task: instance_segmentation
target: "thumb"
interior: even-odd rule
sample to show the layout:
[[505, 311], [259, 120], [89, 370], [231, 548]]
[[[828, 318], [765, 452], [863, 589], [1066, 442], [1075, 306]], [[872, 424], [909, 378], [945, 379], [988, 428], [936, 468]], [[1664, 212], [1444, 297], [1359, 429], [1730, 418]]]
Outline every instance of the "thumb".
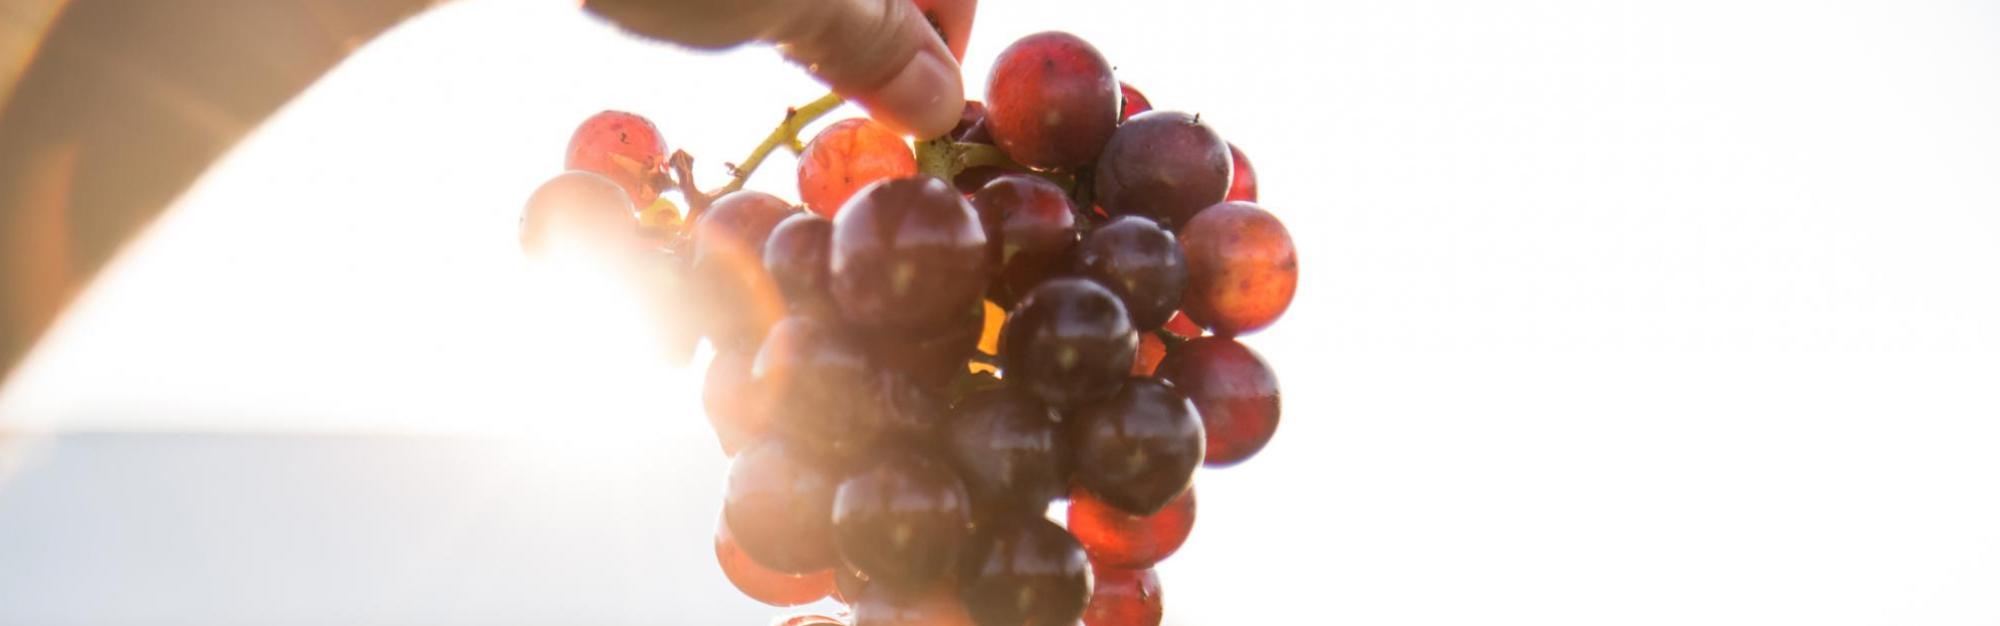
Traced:
[[964, 104], [964, 89], [959, 66], [936, 30], [910, 0], [793, 0], [796, 11], [768, 35], [788, 57], [831, 86], [838, 93], [864, 107], [881, 122], [921, 139], [946, 134], [959, 120]]

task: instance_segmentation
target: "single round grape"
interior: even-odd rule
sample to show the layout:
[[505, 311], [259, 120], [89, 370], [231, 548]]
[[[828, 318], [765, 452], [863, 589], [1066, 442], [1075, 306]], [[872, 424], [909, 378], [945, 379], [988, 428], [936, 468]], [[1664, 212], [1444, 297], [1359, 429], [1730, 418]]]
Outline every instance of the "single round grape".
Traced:
[[800, 196], [810, 210], [823, 216], [833, 217], [856, 192], [878, 181], [909, 176], [917, 173], [917, 165], [912, 151], [902, 137], [881, 124], [866, 118], [853, 118], [836, 122], [823, 130], [809, 142], [799, 157], [797, 172]]
[[963, 485], [948, 465], [913, 451], [888, 451], [867, 468], [846, 478], [838, 487], [833, 508], [834, 542], [845, 562], [867, 576], [872, 585], [889, 585], [901, 590], [921, 589], [937, 583], [950, 569], [966, 539], [970, 518], [970, 500]]
[[1116, 295], [1095, 282], [1079, 278], [1054, 278], [1031, 290], [1005, 322], [1001, 335], [1003, 371], [1007, 380], [1035, 397], [1056, 407], [1068, 407], [1115, 394], [1131, 367], [1139, 341], [1126, 311]]
[[1138, 90], [1130, 84], [1120, 81], [1120, 86], [1122, 106], [1120, 120], [1122, 122], [1138, 114], [1152, 110], [1152, 106], [1149, 100]]
[[1270, 366], [1246, 346], [1232, 339], [1217, 337], [1205, 337], [1186, 342], [1161, 366], [1160, 374], [1188, 396], [1203, 422], [1206, 442], [1205, 464], [1218, 467], [1231, 465], [1252, 457], [1271, 440], [1279, 424], [1281, 401], [1277, 380]]
[[741, 350], [727, 350], [717, 354], [706, 369], [703, 390], [703, 402], [706, 414], [717, 436], [725, 455], [733, 456], [743, 447], [767, 434], [770, 429], [770, 409], [768, 402], [752, 382], [751, 369], [755, 354]]
[[1096, 159], [1117, 126], [1121, 96], [1109, 62], [1091, 44], [1069, 33], [1045, 32], [1024, 37], [1007, 47], [995, 60], [986, 88], [987, 128], [996, 146], [1018, 163], [1037, 169], [1059, 169], [1084, 167]]
[[659, 196], [660, 188], [658, 183], [665, 161], [665, 146], [655, 125], [644, 117], [628, 112], [607, 110], [590, 116], [573, 133], [566, 153], [565, 169], [589, 171], [603, 175], [615, 182], [626, 192], [634, 207], [647, 207]]
[[1257, 191], [1255, 171], [1247, 157], [1233, 142], [1229, 147], [1232, 163], [1231, 183], [1225, 200], [1253, 202], [1257, 201]]
[[1163, 600], [1157, 575], [1153, 569], [1124, 569], [1101, 567], [1092, 564], [1095, 582], [1092, 596], [1083, 616], [1084, 626], [1159, 626], [1163, 616]]
[[1226, 202], [1204, 211], [1181, 231], [1181, 242], [1189, 263], [1189, 285], [1183, 297], [1183, 310], [1191, 320], [1220, 336], [1233, 336], [1264, 328], [1281, 316], [1293, 299], [1298, 280], [1298, 259], [1290, 234], [1276, 217], [1254, 204], [1243, 202]]
[[1203, 209], [1223, 200], [1230, 186], [1231, 163], [1227, 145], [1213, 129], [1197, 117], [1175, 111], [1150, 111], [1128, 119], [1105, 146], [1095, 169], [1095, 199], [1110, 215], [1141, 215], [1153, 217], [1169, 227], [1181, 227]]
[[1082, 547], [1062, 528], [1039, 516], [1025, 516], [982, 526], [968, 548], [960, 570], [960, 593], [974, 621], [981, 626], [1069, 626], [1079, 621], [1092, 591], [1089, 565]]
[[872, 373], [860, 342], [834, 327], [810, 318], [792, 315], [775, 324], [752, 362], [752, 382], [762, 394], [768, 394], [773, 428], [833, 456], [845, 458], [864, 450], [876, 434], [860, 414], [869, 398], [868, 385]]
[[988, 240], [989, 265], [999, 282], [1002, 305], [1010, 304], [1020, 296], [1062, 268], [1062, 263], [1077, 243], [1079, 228], [1076, 222], [1074, 206], [1062, 188], [1040, 177], [1022, 174], [1007, 174], [994, 179], [972, 196], [971, 201], [979, 215]]
[[1045, 510], [1051, 501], [1063, 495], [1069, 480], [1068, 466], [1070, 453], [1055, 411], [1040, 401], [1007, 387], [975, 393], [961, 401], [948, 421], [946, 442], [956, 467], [978, 506], [986, 515], [1031, 513]]
[[822, 571], [834, 565], [838, 559], [833, 544], [831, 517], [836, 485], [832, 476], [806, 450], [782, 437], [766, 437], [746, 448], [731, 462], [723, 504], [724, 521], [744, 553], [758, 564], [784, 574], [804, 575]]
[[764, 265], [792, 312], [830, 318], [833, 308], [828, 288], [828, 261], [832, 220], [810, 212], [799, 212], [785, 219], [772, 230], [766, 243], [763, 258]]
[[1134, 515], [1150, 515], [1161, 510], [1189, 487], [1194, 471], [1203, 459], [1204, 447], [1202, 424], [1184, 394], [1156, 378], [1131, 378], [1110, 398], [1085, 405], [1067, 417], [1066, 424], [1075, 455], [1074, 470], [1077, 482], [1102, 501]]
[[834, 220], [830, 261], [831, 293], [848, 323], [876, 332], [928, 332], [943, 326], [978, 302], [984, 283], [987, 241], [974, 210], [950, 184], [927, 175], [881, 181], [856, 195]]
[[786, 311], [786, 302], [763, 263], [763, 252], [770, 234], [777, 224], [797, 212], [790, 205], [775, 196], [758, 191], [737, 191], [719, 198], [699, 216], [693, 230], [693, 252], [692, 270], [701, 294], [705, 319], [702, 326], [719, 347], [752, 349], [763, 335]]
[[538, 187], [525, 204], [519, 222], [521, 248], [530, 259], [543, 260], [572, 256], [598, 257], [624, 254], [637, 239], [638, 223], [625, 192], [611, 180], [595, 173], [573, 170], [558, 175]]
[[940, 584], [928, 589], [916, 592], [900, 592], [886, 586], [870, 584], [861, 591], [852, 606], [853, 626], [970, 626], [974, 624], [963, 602], [950, 584]]
[[714, 541], [714, 549], [718, 563], [728, 580], [748, 597], [766, 604], [783, 607], [806, 604], [827, 596], [834, 588], [833, 571], [829, 569], [803, 575], [786, 574], [766, 568], [747, 556], [737, 544], [726, 523], [718, 522]]
[[1164, 343], [1156, 334], [1149, 332], [1142, 332], [1138, 335], [1140, 339], [1131, 372], [1131, 376], [1140, 377], [1153, 375], [1159, 365], [1166, 355], [1166, 348]]
[[1118, 568], [1147, 568], [1170, 556], [1184, 544], [1194, 524], [1196, 508], [1195, 491], [1192, 486], [1159, 511], [1149, 515], [1133, 515], [1103, 501], [1084, 488], [1072, 489], [1067, 515], [1068, 529], [1084, 548], [1095, 565]]
[[1126, 307], [1135, 327], [1141, 330], [1153, 330], [1164, 324], [1178, 308], [1188, 280], [1187, 261], [1179, 243], [1173, 235], [1148, 218], [1128, 215], [1117, 218], [1093, 230], [1077, 248], [1074, 269], [1080, 275], [1095, 280], [1117, 294]]
[[890, 333], [876, 335], [869, 338], [870, 355], [879, 366], [905, 374], [921, 384], [933, 387], [945, 385], [966, 370], [966, 362], [975, 350], [983, 332], [984, 315], [983, 302], [968, 307], [945, 327], [935, 333], [907, 335]]

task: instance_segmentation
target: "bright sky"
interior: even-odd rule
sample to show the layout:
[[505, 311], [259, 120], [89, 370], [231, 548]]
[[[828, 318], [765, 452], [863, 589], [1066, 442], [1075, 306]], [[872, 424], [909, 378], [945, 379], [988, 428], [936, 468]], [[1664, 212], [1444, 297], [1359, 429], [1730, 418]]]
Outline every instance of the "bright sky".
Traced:
[[[1256, 161], [1264, 203], [1284, 218], [1301, 247], [1304, 283], [1286, 320], [1247, 340], [1277, 367], [1285, 392], [1286, 423], [1267, 452], [1243, 467], [1201, 473], [1203, 515], [1189, 547], [1162, 568], [1174, 623], [1335, 623], [1744, 624], [1993, 623], [2000, 576], [2000, 400], [1992, 392], [2000, 372], [2000, 177], [2000, 8], [1981, 2], [1295, 2], [986, 0], [968, 57], [970, 96], [979, 97], [986, 65], [1006, 42], [1041, 29], [1071, 30], [1094, 42], [1157, 106], [1200, 112]], [[643, 112], [714, 181], [791, 106], [823, 91], [764, 48], [707, 57], [628, 39], [558, 3], [482, 0], [440, 8], [367, 46], [235, 150], [91, 290], [0, 396], [0, 424], [31, 428], [526, 433], [591, 454], [606, 439], [710, 455], [695, 374], [657, 362], [634, 337], [644, 325], [574, 288], [553, 294], [529, 280], [517, 257], [513, 222], [527, 193], [557, 170], [570, 128], [605, 107]], [[751, 185], [793, 197], [789, 158], [770, 162]], [[720, 474], [721, 458], [691, 456], [690, 471]]]

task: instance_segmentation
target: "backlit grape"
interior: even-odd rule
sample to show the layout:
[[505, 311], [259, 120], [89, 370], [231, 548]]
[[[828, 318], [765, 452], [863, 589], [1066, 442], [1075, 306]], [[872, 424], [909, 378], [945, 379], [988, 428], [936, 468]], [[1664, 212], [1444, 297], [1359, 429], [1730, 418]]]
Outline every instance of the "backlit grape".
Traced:
[[1230, 189], [1225, 199], [1229, 201], [1238, 201], [1255, 202], [1257, 198], [1257, 190], [1255, 172], [1250, 162], [1242, 151], [1235, 144], [1229, 144], [1232, 162], [1232, 171]]
[[1191, 533], [1196, 513], [1195, 490], [1191, 487], [1160, 510], [1150, 515], [1134, 515], [1102, 501], [1086, 489], [1079, 487], [1072, 491], [1067, 513], [1068, 529], [1084, 547], [1095, 565], [1118, 568], [1147, 568], [1170, 556], [1180, 548]]
[[775, 606], [794, 606], [809, 603], [827, 596], [834, 588], [833, 573], [830, 569], [804, 575], [794, 575], [778, 572], [762, 566], [746, 555], [736, 543], [727, 523], [718, 523], [714, 543], [714, 549], [718, 563], [725, 575], [737, 589], [754, 600]]
[[642, 208], [651, 205], [659, 194], [658, 180], [665, 160], [666, 148], [655, 125], [644, 117], [628, 112], [607, 110], [590, 116], [573, 132], [565, 158], [565, 169], [590, 171], [605, 176], [624, 189], [634, 207]]
[[1181, 231], [1181, 241], [1189, 262], [1189, 284], [1181, 306], [1191, 320], [1221, 336], [1232, 336], [1264, 328], [1276, 320], [1291, 303], [1298, 281], [1298, 260], [1290, 235], [1274, 215], [1251, 203], [1227, 202], [1207, 209]]
[[554, 177], [536, 189], [525, 205], [519, 220], [520, 242], [523, 251], [530, 259], [585, 258], [623, 257], [638, 239], [638, 224], [628, 197], [613, 181], [600, 175], [583, 171], [569, 171]]
[[825, 128], [807, 144], [798, 161], [797, 174], [800, 197], [811, 211], [832, 218], [856, 192], [878, 181], [909, 176], [918, 172], [913, 152], [903, 138], [883, 125], [865, 118], [854, 118], [839, 121]]
[[1275, 374], [1261, 358], [1247, 347], [1231, 339], [1216, 337], [1205, 337], [1190, 341], [1178, 349], [1161, 367], [1160, 374], [1188, 396], [1202, 420], [1206, 438], [1206, 465], [1225, 466], [1240, 462], [1255, 454], [1269, 442], [1278, 427], [1280, 412], [1280, 395]]
[[837, 559], [833, 545], [831, 516], [835, 489], [834, 479], [808, 451], [780, 437], [767, 437], [745, 449], [732, 462], [724, 495], [723, 518], [739, 547], [758, 564], [784, 574], [809, 575], [832, 567]]
[[1120, 86], [1122, 103], [1120, 121], [1126, 120], [1138, 114], [1152, 110], [1152, 106], [1149, 100], [1138, 90], [1128, 83], [1121, 82]]
[[1084, 626], [1158, 626], [1163, 616], [1163, 600], [1157, 575], [1153, 569], [1123, 569], [1094, 566], [1093, 571], [1095, 582], [1092, 596], [1083, 617]]
[[1094, 161], [1118, 125], [1120, 91], [1108, 62], [1092, 45], [1069, 33], [1045, 32], [1024, 37], [1002, 51], [996, 59], [986, 87], [987, 129], [1000, 149], [1016, 162], [1039, 169], [1079, 168]]

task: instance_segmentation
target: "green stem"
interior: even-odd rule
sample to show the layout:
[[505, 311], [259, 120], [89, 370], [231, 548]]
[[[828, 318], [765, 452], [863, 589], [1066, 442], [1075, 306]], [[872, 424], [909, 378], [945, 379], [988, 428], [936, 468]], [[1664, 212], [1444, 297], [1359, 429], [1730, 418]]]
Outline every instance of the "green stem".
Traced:
[[732, 166], [732, 177], [729, 183], [709, 195], [716, 197], [741, 189], [750, 177], [771, 152], [781, 147], [797, 151], [803, 149], [798, 136], [805, 127], [836, 108], [845, 101], [837, 94], [829, 93], [816, 100], [801, 107], [788, 109], [785, 119], [739, 164]]

